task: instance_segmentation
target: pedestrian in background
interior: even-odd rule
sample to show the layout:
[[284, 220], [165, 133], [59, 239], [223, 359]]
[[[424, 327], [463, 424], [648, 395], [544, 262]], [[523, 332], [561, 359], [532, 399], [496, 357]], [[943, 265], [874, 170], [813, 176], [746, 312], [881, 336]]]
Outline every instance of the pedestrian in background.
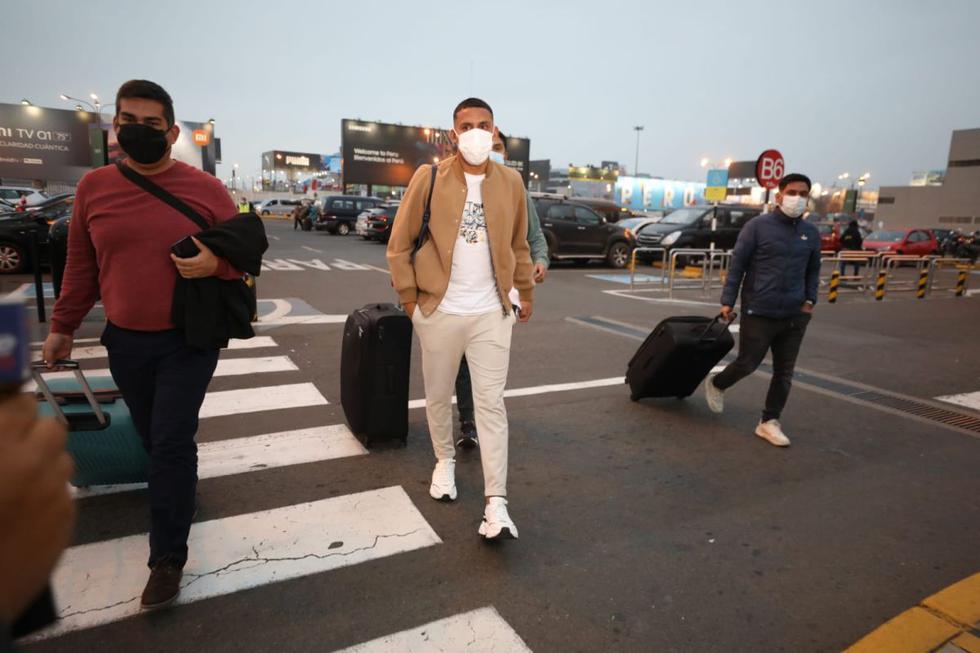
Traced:
[[[840, 238], [842, 249], [846, 251], [859, 251], [863, 250], [863, 237], [858, 224], [856, 220], [851, 220]], [[848, 265], [853, 265], [854, 271], [854, 276], [860, 276], [860, 262], [855, 260], [842, 265], [846, 277]]]
[[707, 403], [713, 412], [722, 413], [724, 406], [724, 392], [757, 369], [770, 350], [773, 358], [773, 373], [761, 420], [754, 433], [776, 446], [788, 446], [790, 441], [781, 428], [780, 418], [790, 392], [796, 360], [817, 299], [821, 253], [821, 239], [817, 226], [800, 219], [808, 203], [812, 184], [807, 176], [793, 173], [780, 179], [776, 196], [777, 208], [748, 222], [737, 239], [721, 300], [723, 317], [730, 320], [735, 302], [740, 292], [742, 317], [738, 358], [720, 373], [708, 376], [705, 382]]
[[[398, 210], [387, 251], [393, 285], [412, 321], [421, 344], [428, 424], [437, 462], [432, 477], [429, 494], [436, 500], [453, 501], [457, 497], [451, 399], [462, 356], [467, 355], [473, 382], [476, 424], [480, 432], [486, 503], [478, 533], [486, 539], [517, 538], [518, 531], [507, 509], [508, 421], [503, 397], [509, 365], [511, 338], [515, 317], [508, 291], [518, 289], [521, 321], [526, 322], [532, 315], [533, 284], [531, 259], [527, 238], [527, 200], [522, 178], [516, 171], [489, 160], [495, 129], [493, 111], [485, 101], [469, 97], [454, 108], [452, 138], [459, 152], [435, 166], [421, 166], [413, 176]], [[423, 217], [431, 188], [431, 220], [423, 227]]]

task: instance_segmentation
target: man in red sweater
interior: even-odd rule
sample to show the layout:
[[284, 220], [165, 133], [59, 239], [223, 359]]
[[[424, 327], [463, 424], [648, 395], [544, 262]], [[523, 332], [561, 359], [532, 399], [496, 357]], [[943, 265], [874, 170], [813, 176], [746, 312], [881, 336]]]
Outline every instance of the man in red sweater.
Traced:
[[[187, 553], [187, 540], [195, 509], [197, 470], [196, 436], [200, 408], [217, 363], [219, 351], [192, 348], [171, 321], [171, 306], [177, 275], [190, 279], [214, 276], [230, 280], [242, 275], [195, 238], [199, 253], [191, 258], [177, 258], [170, 251], [171, 245], [201, 230], [189, 218], [126, 179], [114, 165], [88, 172], [78, 185], [68, 242], [68, 255], [61, 295], [54, 308], [51, 330], [42, 353], [49, 365], [72, 354], [73, 335], [100, 295], [108, 318], [101, 342], [107, 347], [111, 373], [123, 396], [150, 457], [149, 484], [151, 519], [149, 564], [151, 572], [140, 603], [145, 610], [169, 606], [177, 597]], [[123, 163], [185, 202], [213, 225], [236, 216], [236, 207], [219, 179], [171, 158], [171, 149], [179, 136], [170, 95], [156, 83], [134, 79], [122, 85], [117, 94], [113, 127], [127, 159]]]

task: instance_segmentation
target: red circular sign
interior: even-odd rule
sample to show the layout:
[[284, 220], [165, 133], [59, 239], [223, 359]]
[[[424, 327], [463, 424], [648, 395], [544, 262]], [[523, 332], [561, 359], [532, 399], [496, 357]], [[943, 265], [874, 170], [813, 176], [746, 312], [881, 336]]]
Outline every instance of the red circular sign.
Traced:
[[784, 166], [784, 160], [780, 152], [774, 149], [770, 149], [763, 152], [757, 160], [755, 172], [758, 183], [763, 187], [767, 189], [771, 189], [776, 188], [785, 171]]

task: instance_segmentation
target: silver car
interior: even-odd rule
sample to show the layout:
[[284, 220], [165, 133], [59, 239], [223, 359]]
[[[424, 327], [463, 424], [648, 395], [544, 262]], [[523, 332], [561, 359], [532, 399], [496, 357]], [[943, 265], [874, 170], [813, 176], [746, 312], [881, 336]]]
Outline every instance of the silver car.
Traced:
[[256, 211], [259, 215], [264, 217], [275, 216], [289, 216], [292, 212], [302, 201], [296, 200], [273, 198], [262, 202], [257, 206]]

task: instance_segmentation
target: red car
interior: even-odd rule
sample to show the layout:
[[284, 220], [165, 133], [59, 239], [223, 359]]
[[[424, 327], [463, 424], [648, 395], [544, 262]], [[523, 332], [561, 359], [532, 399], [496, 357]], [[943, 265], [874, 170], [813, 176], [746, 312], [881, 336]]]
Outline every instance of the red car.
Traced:
[[886, 252], [898, 254], [924, 256], [936, 254], [939, 250], [939, 246], [935, 236], [930, 230], [920, 229], [909, 229], [904, 231], [898, 230], [881, 230], [872, 232], [864, 240], [864, 249], [879, 252]]
[[821, 238], [821, 251], [830, 252], [839, 252], [842, 247], [840, 239], [842, 231], [841, 223], [837, 222], [821, 222], [815, 224], [819, 231]]

